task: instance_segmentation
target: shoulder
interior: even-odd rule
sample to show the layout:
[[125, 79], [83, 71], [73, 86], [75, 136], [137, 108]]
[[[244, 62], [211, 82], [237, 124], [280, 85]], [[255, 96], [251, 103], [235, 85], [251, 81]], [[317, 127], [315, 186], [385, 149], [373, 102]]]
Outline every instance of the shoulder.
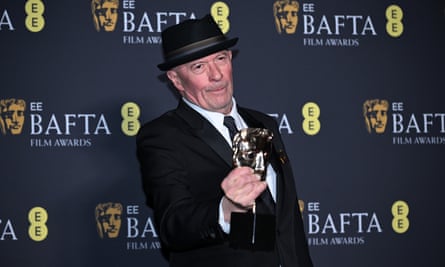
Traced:
[[260, 123], [257, 125], [263, 125], [260, 127], [264, 127], [272, 131], [275, 137], [273, 138], [275, 146], [278, 148], [279, 151], [284, 151], [284, 146], [279, 129], [277, 120], [273, 117], [263, 112], [262, 112], [252, 109], [242, 107], [238, 107], [238, 110], [241, 115], [242, 113], [243, 119], [246, 115], [250, 121], [255, 121]]
[[161, 136], [166, 136], [174, 133], [176, 128], [178, 128], [179, 122], [178, 118], [174, 114], [174, 109], [166, 112], [160, 116], [149, 121], [143, 124], [140, 129], [136, 137], [138, 141], [139, 140], [143, 139], [149, 136], [153, 137], [163, 135]]
[[177, 108], [166, 112], [160, 116], [144, 124], [140, 129], [137, 136], [137, 140], [138, 142], [143, 139], [152, 138], [159, 138], [163, 139], [167, 138], [171, 140], [180, 138], [182, 136], [189, 136], [194, 135], [197, 130], [202, 128], [205, 120], [202, 116], [184, 103], [180, 102]]

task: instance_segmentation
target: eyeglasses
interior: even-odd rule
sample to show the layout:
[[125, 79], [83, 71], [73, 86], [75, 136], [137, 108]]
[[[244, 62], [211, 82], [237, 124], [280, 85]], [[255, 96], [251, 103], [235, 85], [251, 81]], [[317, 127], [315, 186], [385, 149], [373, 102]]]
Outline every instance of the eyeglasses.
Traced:
[[[189, 65], [187, 65], [191, 72], [198, 75], [208, 71], [209, 67], [210, 61], [196, 61]], [[229, 53], [228, 51], [224, 51], [219, 54], [212, 60], [215, 65], [219, 67], [221, 67], [225, 66], [230, 63], [231, 58]]]

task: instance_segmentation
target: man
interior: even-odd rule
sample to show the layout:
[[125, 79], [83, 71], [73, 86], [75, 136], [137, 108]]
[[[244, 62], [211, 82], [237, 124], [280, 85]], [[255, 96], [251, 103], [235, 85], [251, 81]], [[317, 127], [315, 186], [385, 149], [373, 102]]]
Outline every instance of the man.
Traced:
[[[156, 225], [164, 250], [168, 251], [170, 266], [212, 266], [299, 267], [312, 266], [307, 246], [291, 168], [274, 119], [262, 113], [237, 106], [233, 94], [232, 67], [232, 52], [228, 49], [236, 44], [238, 38], [227, 39], [209, 14], [202, 19], [185, 21], [165, 30], [162, 35], [165, 62], [158, 65], [167, 75], [182, 97], [177, 108], [144, 125], [137, 136], [137, 149], [147, 203], [153, 210]], [[262, 181], [251, 167], [232, 167], [231, 134], [223, 122], [226, 114], [232, 116], [238, 129], [249, 127], [269, 129], [273, 132], [271, 162], [268, 167], [266, 181]], [[269, 210], [274, 214], [258, 214], [258, 232], [254, 226], [252, 209], [257, 202], [259, 208], [265, 206], [267, 195], [273, 198], [275, 207]], [[262, 216], [273, 219], [269, 228]], [[246, 233], [254, 239], [245, 240], [241, 236]], [[266, 244], [265, 248], [256, 244]], [[250, 235], [253, 228], [255, 234]]]

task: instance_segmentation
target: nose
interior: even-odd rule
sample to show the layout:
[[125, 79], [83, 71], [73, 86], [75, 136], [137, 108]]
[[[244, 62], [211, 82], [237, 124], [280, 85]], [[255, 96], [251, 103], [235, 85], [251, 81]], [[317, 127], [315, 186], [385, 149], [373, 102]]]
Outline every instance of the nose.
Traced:
[[112, 15], [111, 9], [108, 8], [106, 11], [106, 17], [107, 19], [111, 19]]
[[288, 23], [292, 21], [291, 20], [292, 16], [290, 12], [289, 11], [286, 15], [286, 20]]
[[17, 111], [13, 112], [12, 116], [12, 120], [13, 122], [17, 122], [18, 121], [18, 117], [19, 117], [17, 112], [15, 112]]
[[222, 77], [222, 73], [219, 66], [215, 63], [214, 62], [210, 62], [208, 65], [208, 75], [210, 80], [220, 80]]
[[382, 122], [383, 114], [381, 112], [377, 112], [376, 116], [376, 120], [380, 122], [381, 120]]
[[115, 224], [115, 218], [112, 216], [111, 215], [109, 222], [110, 226], [114, 226]]

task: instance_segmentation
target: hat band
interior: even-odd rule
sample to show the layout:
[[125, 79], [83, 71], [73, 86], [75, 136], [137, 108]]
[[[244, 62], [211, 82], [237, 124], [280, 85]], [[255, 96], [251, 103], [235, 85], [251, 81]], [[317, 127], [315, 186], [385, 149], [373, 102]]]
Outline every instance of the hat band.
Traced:
[[215, 42], [219, 42], [225, 40], [225, 36], [215, 36], [190, 44], [170, 52], [166, 55], [166, 58], [170, 58], [168, 59], [171, 60], [175, 58], [173, 57], [181, 56], [184, 52], [184, 54], [189, 54], [208, 47], [215, 44]]

